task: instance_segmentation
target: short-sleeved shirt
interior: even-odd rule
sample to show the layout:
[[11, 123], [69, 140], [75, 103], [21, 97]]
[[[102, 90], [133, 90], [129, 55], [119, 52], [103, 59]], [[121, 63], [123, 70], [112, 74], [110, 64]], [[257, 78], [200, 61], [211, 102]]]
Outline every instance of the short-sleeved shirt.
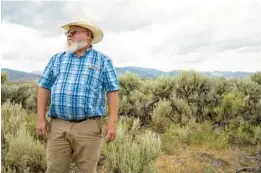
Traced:
[[79, 120], [87, 118], [85, 117], [98, 116], [104, 116], [106, 111], [105, 98], [107, 92], [118, 91], [120, 88], [119, 81], [111, 59], [95, 49], [91, 46], [81, 57], [76, 57], [75, 53], [63, 52], [59, 53], [52, 56], [44, 70], [44, 71], [39, 80], [39, 86], [51, 91], [50, 104], [48, 114], [49, 117], [65, 119], [66, 120]]

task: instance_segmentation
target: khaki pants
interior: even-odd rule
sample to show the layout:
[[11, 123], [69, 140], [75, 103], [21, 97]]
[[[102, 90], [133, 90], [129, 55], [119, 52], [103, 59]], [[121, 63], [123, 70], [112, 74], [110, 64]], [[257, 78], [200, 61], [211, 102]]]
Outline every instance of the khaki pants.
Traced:
[[47, 168], [46, 173], [68, 173], [69, 171], [70, 165], [73, 161], [75, 164], [77, 173], [96, 173], [96, 170], [98, 162], [101, 147], [102, 131], [102, 118], [97, 118], [95, 119], [89, 119], [85, 121], [79, 123], [75, 123], [58, 119], [51, 119], [49, 123], [49, 128], [50, 130], [48, 136], [46, 153], [47, 161]]

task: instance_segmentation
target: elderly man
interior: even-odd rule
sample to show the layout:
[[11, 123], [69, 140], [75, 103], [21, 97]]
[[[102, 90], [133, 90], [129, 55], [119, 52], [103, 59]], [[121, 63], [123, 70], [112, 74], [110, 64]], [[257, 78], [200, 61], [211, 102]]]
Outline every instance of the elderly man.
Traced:
[[[47, 160], [47, 173], [65, 173], [69, 172], [69, 167], [73, 156], [77, 169], [77, 173], [95, 173], [101, 148], [102, 132], [102, 118], [106, 112], [105, 97], [107, 92], [109, 115], [105, 140], [108, 143], [115, 139], [116, 131], [116, 125], [118, 117], [118, 92], [120, 88], [118, 79], [111, 59], [100, 52], [94, 49], [92, 44], [100, 42], [103, 37], [103, 32], [99, 27], [91, 22], [79, 21], [81, 22], [75, 22], [62, 26], [66, 31], [67, 41], [67, 51], [58, 53], [51, 57], [39, 81], [38, 102], [38, 118], [36, 128], [38, 135], [47, 137], [47, 148], [46, 152]], [[51, 120], [47, 122], [46, 113], [49, 106], [48, 116]], [[50, 98], [50, 106], [48, 104]]]

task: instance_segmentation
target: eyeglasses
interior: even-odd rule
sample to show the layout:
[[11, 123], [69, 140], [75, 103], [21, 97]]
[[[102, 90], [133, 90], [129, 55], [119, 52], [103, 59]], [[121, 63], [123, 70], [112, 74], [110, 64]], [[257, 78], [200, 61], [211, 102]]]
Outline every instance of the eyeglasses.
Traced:
[[75, 30], [73, 31], [66, 31], [65, 34], [67, 36], [71, 34], [72, 35], [74, 35], [81, 32], [86, 32], [88, 31], [83, 31]]

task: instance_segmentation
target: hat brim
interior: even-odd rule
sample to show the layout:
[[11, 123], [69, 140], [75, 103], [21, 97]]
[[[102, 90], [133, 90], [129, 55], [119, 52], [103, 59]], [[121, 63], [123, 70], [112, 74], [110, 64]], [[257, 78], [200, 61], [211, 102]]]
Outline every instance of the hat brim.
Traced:
[[71, 26], [79, 26], [85, 28], [89, 30], [93, 33], [93, 38], [92, 43], [95, 44], [99, 43], [103, 38], [104, 35], [102, 30], [96, 25], [91, 23], [85, 22], [73, 22], [62, 26], [61, 27], [67, 31], [69, 30]]

